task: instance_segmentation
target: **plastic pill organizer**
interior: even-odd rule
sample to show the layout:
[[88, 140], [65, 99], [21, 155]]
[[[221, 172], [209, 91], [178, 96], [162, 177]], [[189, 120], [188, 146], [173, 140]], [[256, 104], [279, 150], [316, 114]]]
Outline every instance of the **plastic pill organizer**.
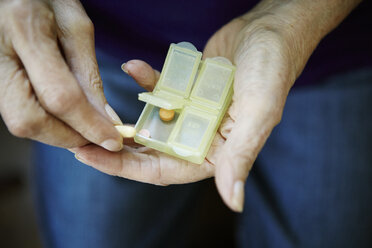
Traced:
[[[135, 142], [168, 154], [194, 163], [201, 164], [205, 158], [218, 128], [226, 111], [230, 104], [233, 91], [232, 87], [235, 68], [227, 58], [221, 57], [209, 58], [201, 60], [202, 54], [191, 43], [183, 42], [176, 44], [171, 44], [158, 82], [153, 92], [139, 93], [139, 100], [147, 102], [135, 127], [137, 133], [134, 138]], [[169, 121], [160, 120], [159, 113], [160, 108], [175, 111], [173, 119]], [[150, 136], [145, 136], [141, 130], [145, 130]]]

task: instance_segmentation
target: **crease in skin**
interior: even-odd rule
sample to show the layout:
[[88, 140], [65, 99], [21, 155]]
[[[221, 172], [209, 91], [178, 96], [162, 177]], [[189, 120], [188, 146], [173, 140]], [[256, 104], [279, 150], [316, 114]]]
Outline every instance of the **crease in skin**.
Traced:
[[[155, 154], [146, 154], [146, 156], [149, 162], [149, 164], [143, 163], [143, 161], [140, 162], [142, 162], [140, 167], [141, 169], [141, 174], [145, 175], [145, 179], [146, 178], [148, 179], [144, 181], [149, 181], [153, 183], [158, 184], [162, 181], [162, 178], [161, 167], [159, 163], [156, 163], [157, 155]], [[152, 173], [148, 173], [145, 168], [145, 167], [149, 166], [151, 168], [150, 171]]]
[[220, 128], [218, 129], [218, 133], [226, 140], [231, 132], [232, 128], [233, 129], [235, 122], [231, 117], [225, 116], [225, 117], [222, 122]]
[[217, 133], [213, 141], [206, 157], [208, 163], [209, 161], [210, 165], [214, 167], [216, 164], [218, 160], [217, 159], [220, 152], [219, 149], [223, 146], [226, 141], [219, 133]]
[[155, 169], [156, 173], [155, 172], [156, 177], [155, 178], [155, 182], [160, 183], [161, 183], [163, 179], [162, 172], [162, 167], [161, 165], [159, 156], [155, 155], [154, 156], [150, 156], [150, 165], [153, 170]]
[[208, 163], [212, 164], [212, 163], [206, 156], [205, 159]]
[[218, 133], [226, 142], [227, 137], [226, 139], [226, 136], [223, 135], [220, 129], [218, 129], [217, 131], [217, 135]]
[[[145, 156], [140, 155], [138, 159], [139, 163], [139, 167], [141, 168], [141, 171], [144, 165], [145, 167], [144, 162], [146, 161], [145, 157], [146, 158], [150, 157], [146, 154], [144, 154]], [[148, 180], [153, 182], [150, 183], [160, 186], [167, 186], [165, 185], [160, 182], [162, 180]], [[143, 180], [143, 182], [147, 183], [149, 181]], [[151, 166], [152, 168], [152, 163]]]

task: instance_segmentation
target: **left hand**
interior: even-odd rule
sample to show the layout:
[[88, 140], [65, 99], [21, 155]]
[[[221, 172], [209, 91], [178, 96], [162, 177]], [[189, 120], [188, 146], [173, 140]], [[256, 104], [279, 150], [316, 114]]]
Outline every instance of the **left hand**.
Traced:
[[[263, 146], [272, 130], [280, 121], [287, 95], [296, 78], [301, 72], [308, 58], [320, 40], [321, 36], [315, 36], [308, 39], [303, 38], [308, 33], [303, 27], [294, 29], [296, 21], [288, 17], [292, 10], [276, 6], [281, 11], [286, 13], [281, 15], [274, 15], [266, 9], [273, 6], [269, 1], [264, 1], [248, 14], [230, 22], [213, 35], [206, 45], [204, 52], [204, 57], [224, 56], [230, 59], [237, 66], [234, 85], [234, 93], [232, 103], [215, 137], [209, 152], [203, 164], [197, 165], [178, 159], [152, 149], [144, 147], [139, 148], [125, 147], [123, 151], [116, 153], [110, 152], [95, 145], [90, 145], [73, 150], [79, 160], [105, 173], [152, 184], [162, 185], [188, 183], [215, 176], [218, 190], [226, 204], [235, 211], [242, 211], [244, 199], [244, 184], [250, 170], [259, 152]], [[152, 90], [155, 85], [159, 74], [143, 61], [134, 60], [127, 62], [123, 69], [147, 90]], [[287, 23], [293, 21], [291, 25]]]
[[[287, 93], [293, 78], [289, 79], [292, 75], [284, 73], [289, 72], [285, 58], [278, 47], [272, 47], [270, 38], [273, 34], [261, 34], [259, 41], [241, 38], [245, 28], [245, 22], [237, 19], [225, 26], [212, 37], [206, 47], [204, 53], [204, 57], [224, 56], [235, 62], [237, 67], [234, 85], [234, 94], [232, 103], [215, 137], [204, 163], [197, 165], [168, 155], [146, 147], [136, 148], [125, 146], [121, 152], [117, 153], [110, 152], [95, 145], [90, 145], [73, 150], [80, 161], [108, 174], [159, 185], [177, 184], [193, 182], [215, 176], [218, 188], [226, 203], [235, 211], [242, 211], [244, 195], [244, 182], [258, 153], [262, 147], [274, 126], [279, 122]], [[149, 65], [142, 61], [134, 60], [126, 63], [125, 70], [144, 88], [151, 91], [157, 82], [157, 73]], [[283, 86], [282, 81], [286, 81], [287, 87]], [[272, 42], [278, 42], [277, 38]]]

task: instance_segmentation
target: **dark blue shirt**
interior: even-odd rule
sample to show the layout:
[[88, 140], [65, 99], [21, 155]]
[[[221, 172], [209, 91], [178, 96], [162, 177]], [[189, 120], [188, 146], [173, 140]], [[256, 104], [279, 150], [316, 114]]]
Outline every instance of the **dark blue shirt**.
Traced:
[[[90, 0], [81, 1], [95, 26], [96, 34], [96, 45], [102, 50], [117, 57], [124, 62], [130, 59], [142, 59], [148, 62], [160, 71], [170, 43], [176, 43], [182, 41], [188, 41], [192, 43], [201, 51], [212, 34], [225, 24], [234, 18], [247, 12], [260, 1], [254, 0], [231, 0], [227, 1], [217, 0], [189, 0], [185, 1], [163, 0], [156, 1], [150, 0], [129, 0], [124, 1], [114, 0], [110, 1]], [[295, 85], [316, 84], [326, 77], [335, 73], [372, 65], [372, 36], [371, 32], [372, 22], [370, 15], [372, 8], [372, 1], [364, 1], [338, 28], [325, 37], [313, 54], [301, 76], [297, 81]]]

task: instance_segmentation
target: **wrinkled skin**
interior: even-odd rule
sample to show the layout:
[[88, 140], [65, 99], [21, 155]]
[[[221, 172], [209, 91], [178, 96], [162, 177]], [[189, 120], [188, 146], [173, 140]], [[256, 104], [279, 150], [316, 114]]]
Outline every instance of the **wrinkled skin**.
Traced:
[[95, 56], [94, 45], [93, 24], [85, 13], [80, 3], [72, 0], [62, 1], [20, 0], [1, 0], [0, 5], [0, 113], [10, 132], [15, 136], [33, 139], [50, 145], [71, 148], [90, 143], [94, 143], [113, 151], [119, 151], [122, 146], [122, 138], [112, 125], [119, 122], [118, 117], [114, 120], [105, 112], [109, 107], [103, 94], [102, 85]]

